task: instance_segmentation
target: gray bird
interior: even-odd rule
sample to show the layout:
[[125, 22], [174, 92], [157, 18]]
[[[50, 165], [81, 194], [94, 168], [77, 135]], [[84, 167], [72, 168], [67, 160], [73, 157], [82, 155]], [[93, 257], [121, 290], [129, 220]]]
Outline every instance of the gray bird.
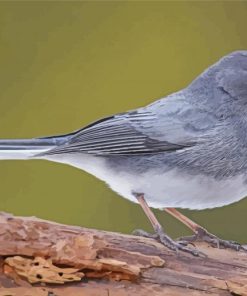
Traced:
[[[106, 182], [110, 188], [125, 198], [133, 202], [139, 202], [150, 221], [155, 231], [153, 236], [166, 246], [173, 250], [181, 250], [199, 256], [199, 251], [171, 238], [167, 235], [149, 207], [163, 209], [178, 219], [194, 231], [194, 236], [186, 238], [190, 241], [200, 239], [222, 247], [233, 248], [237, 250], [244, 249], [241, 245], [235, 242], [219, 239], [205, 229], [178, 212], [175, 208], [185, 208], [197, 210], [219, 207], [233, 203], [247, 196], [247, 51], [236, 51], [224, 57], [197, 77], [188, 87], [161, 99], [147, 106], [135, 110], [106, 117], [70, 134], [30, 139], [0, 140], [0, 159], [43, 159], [55, 162], [64, 163], [81, 169]], [[144, 232], [139, 231], [141, 235], [150, 236]]]

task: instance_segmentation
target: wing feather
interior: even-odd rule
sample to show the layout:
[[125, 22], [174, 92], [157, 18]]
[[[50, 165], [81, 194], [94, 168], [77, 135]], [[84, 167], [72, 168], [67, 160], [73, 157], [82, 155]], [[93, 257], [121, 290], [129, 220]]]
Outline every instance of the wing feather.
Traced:
[[184, 148], [190, 146], [185, 144], [176, 144], [165, 141], [160, 141], [156, 139], [153, 139], [149, 136], [135, 128], [136, 124], [140, 123], [148, 125], [154, 125], [156, 118], [155, 114], [148, 112], [143, 112], [139, 113], [135, 111], [132, 112], [121, 114], [106, 118], [89, 125], [75, 133], [72, 133], [67, 142], [43, 154], [48, 155], [70, 153], [77, 153], [79, 152], [98, 155], [129, 155], [157, 153], [167, 151], [172, 151]]

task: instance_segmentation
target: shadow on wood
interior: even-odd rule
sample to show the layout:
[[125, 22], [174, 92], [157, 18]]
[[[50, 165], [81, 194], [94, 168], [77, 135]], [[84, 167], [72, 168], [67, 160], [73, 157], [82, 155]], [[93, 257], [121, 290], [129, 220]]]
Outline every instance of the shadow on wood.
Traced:
[[37, 296], [74, 296], [93, 295], [108, 296], [147, 295], [151, 293], [155, 295], [247, 295], [247, 253], [228, 250], [216, 249], [202, 243], [195, 245], [206, 254], [207, 258], [196, 257], [180, 252], [176, 254], [155, 241], [150, 239], [90, 229], [74, 226], [64, 225], [31, 217], [15, 217], [9, 214], [1, 213], [0, 218], [0, 251], [1, 261], [0, 284], [0, 296], [28, 295]]

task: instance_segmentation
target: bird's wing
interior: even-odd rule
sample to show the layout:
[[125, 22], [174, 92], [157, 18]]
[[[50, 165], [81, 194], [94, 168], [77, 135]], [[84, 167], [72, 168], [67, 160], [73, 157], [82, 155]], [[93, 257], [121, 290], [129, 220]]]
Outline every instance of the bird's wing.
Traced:
[[[173, 151], [190, 147], [194, 145], [200, 139], [200, 135], [210, 128], [210, 124], [203, 122], [203, 118], [209, 115], [200, 113], [193, 121], [190, 116], [195, 117], [196, 111], [194, 107], [182, 105], [178, 102], [176, 107], [171, 108], [171, 105], [167, 108], [163, 106], [167, 102], [164, 100], [156, 102], [157, 106], [151, 105], [148, 107], [125, 113], [116, 115], [99, 120], [72, 134], [68, 138], [66, 142], [44, 153], [44, 155], [49, 155], [80, 152], [97, 155], [127, 155], [146, 154]], [[184, 110], [181, 110], [182, 106]]]

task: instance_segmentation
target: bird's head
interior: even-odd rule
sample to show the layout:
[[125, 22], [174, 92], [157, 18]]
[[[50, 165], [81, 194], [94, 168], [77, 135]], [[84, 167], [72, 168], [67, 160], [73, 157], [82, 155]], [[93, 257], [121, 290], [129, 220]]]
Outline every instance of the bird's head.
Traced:
[[236, 100], [240, 99], [244, 99], [247, 105], [247, 51], [236, 51], [224, 57], [217, 63], [211, 68], [215, 73], [216, 85], [220, 87], [224, 91], [228, 93], [232, 98]]
[[239, 112], [247, 115], [247, 51], [235, 51], [225, 56], [213, 65], [207, 69], [192, 82], [187, 89], [192, 93], [192, 97], [203, 105], [212, 112], [216, 114], [224, 114], [223, 117], [234, 116]]

